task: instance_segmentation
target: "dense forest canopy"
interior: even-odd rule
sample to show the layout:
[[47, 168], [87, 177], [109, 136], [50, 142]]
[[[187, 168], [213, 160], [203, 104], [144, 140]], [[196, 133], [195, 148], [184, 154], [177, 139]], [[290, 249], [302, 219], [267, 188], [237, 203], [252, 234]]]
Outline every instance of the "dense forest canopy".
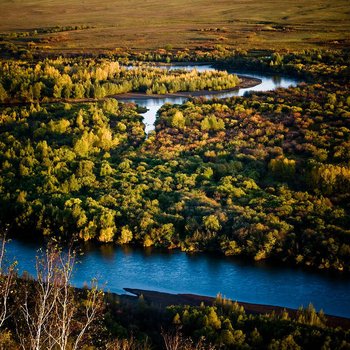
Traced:
[[[84, 240], [125, 243], [134, 242], [147, 246], [179, 247], [186, 251], [209, 250], [221, 251], [228, 255], [246, 256], [256, 260], [274, 259], [322, 268], [348, 271], [350, 255], [349, 219], [350, 171], [349, 167], [350, 101], [348, 81], [347, 52], [312, 52], [256, 58], [255, 66], [274, 71], [297, 71], [315, 81], [297, 87], [220, 100], [192, 99], [181, 105], [164, 105], [159, 112], [155, 130], [146, 138], [142, 118], [135, 105], [108, 99], [93, 103], [63, 103], [45, 104], [45, 98], [66, 97], [80, 89], [88, 91], [87, 85], [102, 87], [127, 76], [140, 87], [146, 79], [175, 82], [192, 75], [207, 84], [217, 78], [225, 87], [231, 76], [226, 73], [170, 72], [155, 68], [123, 69], [117, 62], [103, 61], [99, 63], [64, 60], [37, 62], [34, 66], [18, 61], [1, 63], [3, 101], [11, 97], [34, 102], [25, 106], [4, 106], [1, 111], [0, 139], [1, 161], [1, 222], [10, 224], [13, 233], [76, 236]], [[243, 67], [248, 60], [240, 54], [222, 62], [228, 65], [239, 62]], [[39, 95], [34, 96], [38, 85], [42, 86]], [[31, 96], [23, 97], [21, 93], [29, 91]]]
[[34, 65], [19, 61], [8, 61], [0, 63], [0, 102], [26, 102], [58, 100], [62, 98], [75, 100], [93, 98], [98, 98], [130, 92], [139, 92], [149, 94], [161, 94], [202, 90], [221, 90], [235, 88], [241, 80], [236, 76], [223, 71], [206, 71], [201, 73], [196, 70], [189, 71], [180, 69], [172, 70], [148, 66], [130, 67], [120, 65], [118, 61], [104, 59], [98, 60], [57, 59], [40, 61]]
[[[30, 0], [1, 0], [0, 37], [0, 349], [67, 349], [180, 350], [249, 349], [279, 350], [286, 349], [350, 349], [350, 320], [326, 315], [311, 306], [295, 310], [266, 305], [248, 304], [228, 300], [220, 295], [215, 298], [126, 289], [137, 296], [117, 295], [102, 291], [94, 279], [88, 288], [75, 288], [71, 284], [80, 245], [91, 241], [113, 250], [113, 244], [129, 244], [190, 252], [209, 251], [256, 261], [266, 260], [276, 265], [285, 263], [335, 272], [332, 276], [348, 279], [350, 268], [350, 30], [349, 0], [258, 1], [254, 0], [166, 0], [110, 0], [104, 3], [97, 0]], [[192, 97], [181, 104], [164, 104], [158, 112], [153, 130], [147, 134], [143, 115], [145, 108], [134, 103], [117, 101], [131, 96], [161, 98], [165, 95], [200, 96], [208, 91], [232, 90], [254, 84], [254, 79], [233, 75], [229, 71], [258, 72], [296, 77], [304, 82], [293, 87], [223, 99]], [[43, 250], [37, 251], [36, 276], [18, 275], [17, 262], [7, 260], [6, 245], [8, 237], [25, 238], [27, 243], [42, 238]], [[209, 64], [220, 70], [207, 72], [183, 69], [169, 70], [163, 67], [176, 62]]]
[[[116, 20], [110, 4], [96, 9], [105, 24], [85, 20], [89, 15], [89, 6], [74, 1], [69, 4], [53, 0], [42, 4], [21, 4], [16, 0], [4, 5], [4, 14], [17, 7], [0, 25], [0, 115], [0, 233], [6, 228], [9, 234], [34, 239], [42, 236], [57, 239], [151, 246], [188, 251], [213, 251], [254, 260], [269, 260], [349, 273], [350, 269], [350, 82], [349, 50], [323, 49], [346, 47], [348, 43], [347, 1], [308, 3], [308, 11], [304, 11], [302, 3], [292, 5], [280, 16], [281, 3], [254, 3], [256, 17], [252, 18], [246, 2], [237, 2], [224, 12], [214, 3], [208, 3], [215, 26], [192, 22], [193, 3], [166, 2], [144, 29], [144, 35], [135, 35], [136, 21], [149, 17], [157, 2], [145, 2], [136, 12], [133, 6], [118, 6], [119, 15], [132, 8], [134, 15], [123, 16], [132, 22]], [[139, 300], [100, 292], [93, 282], [91, 290], [79, 290], [69, 286], [75, 255], [62, 256], [57, 247], [37, 263], [37, 279], [17, 275], [15, 263], [7, 265], [3, 244], [0, 249], [0, 346], [10, 349], [25, 348], [96, 348], [148, 349], [152, 348], [209, 349], [219, 348], [252, 349], [349, 349], [349, 331], [332, 325], [332, 320], [312, 307], [258, 314], [247, 311], [239, 304], [218, 296], [213, 303], [154, 307], [141, 294]], [[117, 101], [114, 96], [133, 92], [148, 95], [238, 88], [243, 80], [228, 72], [236, 68], [302, 77], [305, 82], [295, 87], [225, 99], [192, 98], [181, 104], [165, 104], [158, 112], [154, 130], [146, 135], [141, 106]], [[207, 72], [159, 68], [159, 62], [209, 62], [222, 70]], [[42, 18], [35, 28], [25, 17], [15, 33], [7, 31], [12, 15], [20, 16], [22, 8], [33, 11]], [[171, 21], [164, 21], [163, 10], [176, 4], [177, 10]], [[67, 6], [55, 26], [50, 17], [60, 6]], [[203, 19], [209, 8], [198, 6], [195, 12]], [[115, 46], [117, 34], [121, 46], [133, 41], [133, 49]], [[74, 10], [81, 18], [72, 24]]]

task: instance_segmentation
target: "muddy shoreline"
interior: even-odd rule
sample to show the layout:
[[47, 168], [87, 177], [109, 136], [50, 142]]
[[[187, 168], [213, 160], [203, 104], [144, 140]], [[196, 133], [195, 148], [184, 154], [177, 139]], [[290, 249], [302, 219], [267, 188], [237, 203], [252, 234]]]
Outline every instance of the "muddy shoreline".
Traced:
[[[137, 299], [142, 295], [145, 301], [146, 301], [155, 307], [162, 308], [172, 305], [184, 305], [199, 306], [202, 302], [206, 305], [212, 305], [215, 300], [214, 297], [205, 296], [193, 294], [174, 294], [149, 290], [130, 288], [123, 288], [127, 292], [133, 294], [133, 296], [129, 295], [120, 295], [119, 298], [127, 300]], [[237, 301], [239, 305], [243, 306], [247, 314], [265, 314], [275, 312], [275, 314], [281, 314], [285, 309], [292, 318], [296, 317], [297, 311], [296, 309], [270, 305], [248, 303]], [[327, 326], [332, 327], [341, 327], [344, 329], [350, 329], [350, 318], [339, 317], [326, 314], [327, 322]]]

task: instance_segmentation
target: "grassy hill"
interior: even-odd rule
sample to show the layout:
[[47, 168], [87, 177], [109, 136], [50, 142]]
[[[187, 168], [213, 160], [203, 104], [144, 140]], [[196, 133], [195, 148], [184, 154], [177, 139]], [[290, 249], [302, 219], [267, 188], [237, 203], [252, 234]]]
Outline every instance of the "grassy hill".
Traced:
[[[267, 0], [263, 1], [249, 0], [219, 0], [214, 2], [210, 0], [111, 0], [107, 2], [95, 0], [27, 0], [0, 0], [1, 11], [0, 32], [4, 33], [29, 31], [29, 36], [12, 39], [22, 45], [37, 45], [55, 50], [82, 50], [110, 49], [119, 47], [135, 49], [174, 48], [187, 48], [212, 46], [218, 44], [230, 45], [247, 49], [252, 48], [308, 48], [316, 46], [345, 47], [350, 45], [350, 13], [348, 0]], [[52, 27], [60, 27], [56, 33], [50, 33]], [[84, 26], [84, 29], [76, 29], [68, 26]], [[49, 29], [49, 34], [40, 28]], [[33, 34], [33, 29], [39, 29], [37, 33]]]

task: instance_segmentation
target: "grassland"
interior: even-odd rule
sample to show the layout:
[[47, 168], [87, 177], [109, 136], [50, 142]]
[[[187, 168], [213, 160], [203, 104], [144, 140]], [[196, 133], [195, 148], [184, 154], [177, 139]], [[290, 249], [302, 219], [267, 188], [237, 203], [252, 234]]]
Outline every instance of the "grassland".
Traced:
[[[350, 9], [348, 0], [267, 0], [263, 1], [249, 0], [170, 0], [166, 1], [156, 0], [112, 0], [108, 1], [88, 0], [27, 0], [0, 0], [1, 14], [0, 33], [23, 32], [30, 32], [29, 36], [11, 39], [14, 43], [24, 46], [33, 46], [58, 51], [90, 51], [120, 48], [141, 49], [210, 47], [219, 44], [247, 49], [252, 48], [277, 49], [284, 48], [295, 49], [315, 47], [350, 47]], [[63, 30], [57, 33], [33, 33], [34, 29], [83, 25], [88, 28], [75, 30]]]

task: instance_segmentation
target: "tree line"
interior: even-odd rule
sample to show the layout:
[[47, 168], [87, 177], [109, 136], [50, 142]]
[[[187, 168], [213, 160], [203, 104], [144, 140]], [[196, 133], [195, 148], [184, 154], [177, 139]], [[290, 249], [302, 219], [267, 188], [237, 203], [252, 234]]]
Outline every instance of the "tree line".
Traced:
[[137, 92], [149, 94], [162, 94], [203, 90], [218, 90], [231, 89], [237, 86], [241, 80], [236, 76], [223, 71], [213, 71], [199, 72], [195, 70], [189, 71], [180, 69], [172, 70], [148, 66], [129, 67], [120, 65], [117, 61], [102, 59], [67, 59], [59, 58], [54, 60], [45, 59], [34, 64], [30, 64], [24, 61], [1, 61], [0, 66], [0, 102], [47, 102], [51, 100], [70, 99], [102, 98], [111, 95], [115, 95], [130, 92]]

